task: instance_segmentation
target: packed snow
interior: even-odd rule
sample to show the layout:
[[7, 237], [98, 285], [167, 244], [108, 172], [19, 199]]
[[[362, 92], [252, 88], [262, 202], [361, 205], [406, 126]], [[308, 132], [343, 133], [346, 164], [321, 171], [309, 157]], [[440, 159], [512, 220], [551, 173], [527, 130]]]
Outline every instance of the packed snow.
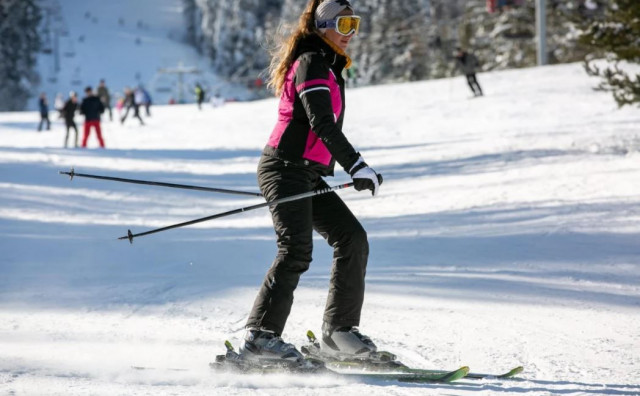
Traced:
[[[368, 163], [385, 177], [378, 197], [346, 189], [339, 193], [367, 229], [371, 248], [361, 329], [383, 349], [396, 353], [401, 361], [418, 368], [453, 369], [468, 364], [474, 372], [498, 373], [523, 364], [521, 380], [461, 380], [453, 384], [411, 384], [378, 380], [359, 381], [323, 376], [219, 374], [207, 365], [223, 352], [225, 339], [239, 346], [245, 321], [261, 280], [275, 254], [275, 239], [268, 210], [264, 208], [135, 239], [133, 243], [118, 239], [130, 229], [135, 233], [260, 203], [258, 198], [68, 177], [57, 172], [66, 171], [257, 192], [255, 172], [260, 153], [276, 120], [277, 99], [197, 109], [196, 105], [154, 106], [145, 126], [103, 121], [106, 150], [99, 149], [93, 134], [86, 149], [63, 149], [64, 128], [58, 119], [50, 131], [36, 132], [37, 113], [0, 113], [0, 393], [11, 395], [114, 395], [118, 394], [225, 395], [351, 395], [640, 394], [640, 194], [639, 114], [637, 108], [618, 109], [609, 94], [592, 90], [596, 82], [576, 64], [479, 74], [486, 97], [472, 98], [463, 77], [347, 90], [346, 135]], [[303, 275], [283, 338], [300, 346], [309, 328], [319, 333], [331, 262], [331, 250], [318, 235], [311, 269]], [[338, 168], [329, 185], [350, 181], [345, 172]]]

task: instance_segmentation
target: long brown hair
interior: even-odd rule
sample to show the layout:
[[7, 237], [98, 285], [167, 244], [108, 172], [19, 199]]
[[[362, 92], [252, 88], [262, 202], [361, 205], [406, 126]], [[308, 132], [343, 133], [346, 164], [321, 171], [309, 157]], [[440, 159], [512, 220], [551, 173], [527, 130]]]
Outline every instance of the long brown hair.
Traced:
[[297, 27], [288, 37], [284, 37], [276, 46], [271, 53], [271, 61], [269, 67], [269, 78], [268, 87], [274, 90], [277, 97], [281, 94], [287, 72], [295, 60], [295, 52], [298, 45], [302, 39], [316, 32], [315, 21], [315, 12], [318, 7], [324, 0], [309, 0], [305, 9], [299, 19]]

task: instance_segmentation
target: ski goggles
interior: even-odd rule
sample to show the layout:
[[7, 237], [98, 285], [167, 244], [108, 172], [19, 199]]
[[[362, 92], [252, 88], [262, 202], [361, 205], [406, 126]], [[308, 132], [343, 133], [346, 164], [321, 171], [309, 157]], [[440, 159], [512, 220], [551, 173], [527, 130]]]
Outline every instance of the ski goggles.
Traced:
[[320, 29], [325, 28], [334, 28], [339, 35], [347, 36], [358, 33], [361, 17], [354, 15], [347, 15], [343, 16], [339, 16], [332, 20], [328, 20], [316, 21], [316, 27]]

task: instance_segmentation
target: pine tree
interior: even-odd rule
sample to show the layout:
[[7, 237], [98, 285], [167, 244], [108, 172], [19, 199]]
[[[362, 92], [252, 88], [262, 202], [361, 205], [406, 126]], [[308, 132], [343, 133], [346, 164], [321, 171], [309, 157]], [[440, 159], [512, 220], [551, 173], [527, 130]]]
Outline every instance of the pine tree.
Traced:
[[186, 35], [186, 41], [190, 44], [197, 47], [198, 43], [198, 23], [199, 23], [197, 15], [198, 15], [195, 0], [182, 0], [182, 10], [185, 23]]
[[197, 39], [199, 49], [210, 57], [217, 73], [231, 81], [249, 83], [257, 79], [267, 66], [268, 62], [268, 53], [266, 49], [266, 41], [267, 31], [274, 28], [280, 19], [282, 0], [238, 0], [232, 1], [210, 0], [183, 0], [187, 4], [192, 4], [197, 7], [197, 11], [183, 6], [183, 11], [188, 19], [192, 15], [196, 15], [196, 23], [201, 26], [201, 38]]
[[34, 0], [2, 0], [0, 4], [0, 111], [12, 111], [23, 110], [29, 97], [33, 94], [33, 87], [39, 83], [39, 76], [34, 70], [36, 62], [36, 54], [40, 46], [40, 42], [37, 27], [41, 19], [41, 10]]
[[[636, 0], [615, 0], [607, 9], [603, 18], [592, 23], [587, 27], [585, 33], [580, 37], [580, 41], [592, 49], [584, 64], [588, 74], [602, 78], [601, 82], [596, 89], [603, 91], [610, 91], [619, 107], [636, 103], [640, 104], [640, 74], [636, 74], [633, 78], [624, 68], [623, 64], [640, 64], [640, 2]], [[603, 57], [607, 62], [607, 66], [602, 69], [597, 66], [595, 60]]]

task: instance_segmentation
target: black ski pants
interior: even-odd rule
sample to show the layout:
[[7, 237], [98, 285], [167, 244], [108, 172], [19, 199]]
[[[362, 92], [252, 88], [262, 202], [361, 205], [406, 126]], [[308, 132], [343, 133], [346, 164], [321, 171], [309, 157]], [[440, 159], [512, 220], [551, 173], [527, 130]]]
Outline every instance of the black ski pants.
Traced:
[[[282, 334], [293, 303], [293, 294], [301, 276], [309, 267], [312, 257], [312, 234], [315, 229], [334, 249], [328, 296], [323, 321], [336, 326], [359, 326], [365, 286], [364, 282], [369, 250], [366, 232], [359, 222], [335, 192], [331, 192], [304, 199], [285, 203], [270, 208], [277, 239], [277, 255], [266, 275], [257, 296], [247, 323], [247, 328], [263, 328]], [[319, 174], [311, 169], [290, 164], [275, 158], [263, 155], [258, 168], [258, 182], [262, 193], [268, 201], [322, 188], [328, 187]]]
[[121, 118], [121, 123], [123, 124], [127, 117], [130, 109], [133, 109], [133, 117], [138, 119], [139, 120], [141, 125], [144, 125], [144, 122], [140, 115], [139, 110], [139, 105], [135, 104], [134, 104], [127, 106], [124, 114]]
[[50, 130], [50, 122], [48, 113], [45, 114], [41, 113], [41, 119], [37, 130], [40, 131], [41, 131], [45, 122], [46, 122], [46, 129], [49, 130]]
[[69, 133], [71, 128], [73, 128], [75, 132], [74, 147], [78, 148], [78, 131], [77, 126], [74, 120], [70, 120], [65, 122], [66, 126], [66, 130], [65, 141], [64, 147], [67, 148], [68, 146]]
[[466, 77], [469, 86], [474, 94], [475, 95], [483, 95], [482, 90], [478, 82], [475, 74], [467, 74]]

